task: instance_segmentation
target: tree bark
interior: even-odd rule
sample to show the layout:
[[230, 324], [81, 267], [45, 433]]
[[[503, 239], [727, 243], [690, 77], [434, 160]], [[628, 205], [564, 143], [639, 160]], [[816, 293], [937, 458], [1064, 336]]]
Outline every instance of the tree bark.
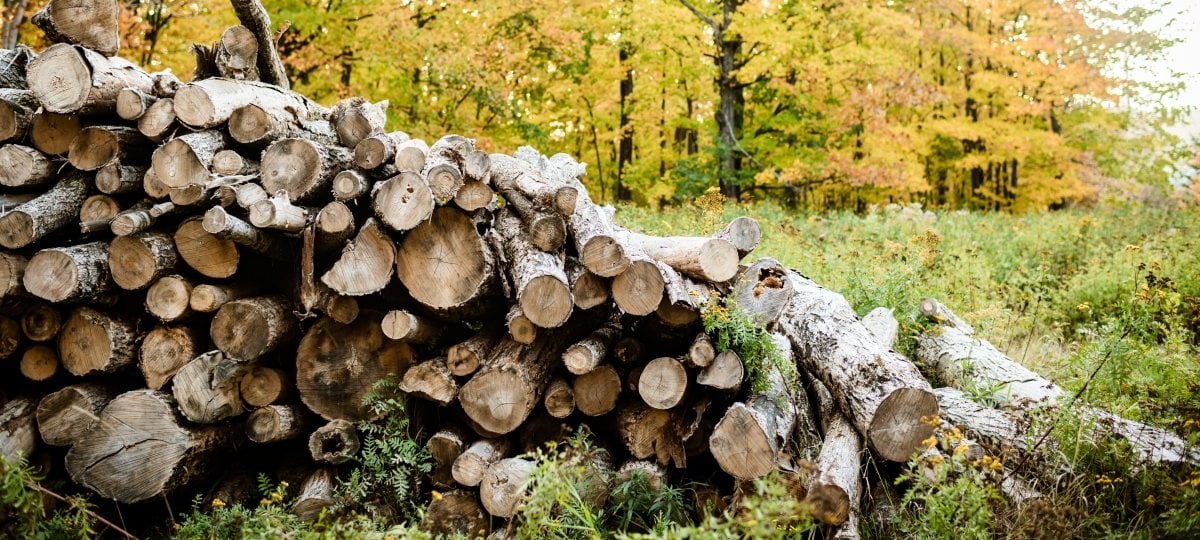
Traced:
[[0, 458], [11, 460], [32, 458], [37, 445], [37, 429], [35, 425], [35, 402], [25, 398], [14, 398], [0, 405]]
[[800, 366], [820, 379], [834, 396], [839, 406], [873, 450], [882, 458], [891, 461], [905, 461], [922, 448], [921, 442], [932, 434], [932, 428], [920, 420], [938, 414], [937, 402], [928, 383], [911, 362], [880, 344], [862, 324], [843, 297], [825, 289], [797, 273], [789, 271], [788, 278], [794, 290], [791, 301], [778, 323], [779, 330], [788, 337], [796, 350], [795, 359]]
[[535, 249], [526, 236], [518, 218], [510, 211], [502, 210], [498, 217], [495, 230], [502, 240], [508, 264], [507, 270], [516, 291], [517, 300], [526, 317], [534, 324], [541, 328], [556, 328], [565, 323], [574, 309], [570, 288], [567, 282], [562, 259], [557, 256]]
[[89, 382], [69, 386], [45, 396], [38, 404], [36, 412], [37, 425], [42, 438], [47, 444], [58, 446], [69, 446], [86, 437], [96, 424], [103, 409], [115, 395], [101, 384]]
[[74, 481], [107, 498], [129, 504], [164, 495], [203, 476], [216, 462], [212, 459], [228, 440], [225, 429], [220, 427], [193, 427], [183, 422], [168, 394], [149, 390], [137, 390], [119, 395], [105, 407], [92, 431], [73, 445], [66, 458], [66, 467]]
[[9, 249], [19, 249], [38, 241], [50, 233], [76, 222], [84, 201], [87, 197], [89, 177], [82, 173], [68, 173], [49, 190], [37, 197], [20, 205], [0, 216], [0, 245]]
[[221, 306], [212, 320], [210, 327], [210, 336], [214, 345], [220, 350], [234, 359], [242, 361], [252, 361], [290, 341], [299, 333], [298, 322], [294, 316], [292, 303], [282, 296], [264, 296], [234, 300]]
[[43, 31], [47, 40], [54, 43], [67, 43], [79, 45], [111, 57], [117, 53], [119, 45], [118, 20], [121, 6], [115, 0], [52, 0], [44, 8], [32, 16], [31, 22]]
[[[143, 92], [152, 92], [152, 80], [150, 76], [128, 61], [118, 57], [107, 58], [91, 50], [63, 43], [59, 43], [48, 48], [29, 63], [28, 72], [29, 87], [47, 112], [66, 114], [110, 114], [115, 109], [117, 94], [125, 88], [134, 88]], [[92, 20], [88, 17], [80, 20]]]
[[455, 400], [459, 390], [459, 385], [447, 367], [445, 358], [436, 358], [418, 364], [407, 371], [400, 383], [399, 388], [410, 395], [430, 401], [442, 406], [448, 405]]
[[352, 323], [343, 325], [326, 318], [321, 319], [309, 329], [300, 343], [296, 355], [297, 388], [304, 403], [311, 410], [326, 419], [341, 419], [360, 421], [371, 419], [371, 412], [363, 403], [363, 395], [370, 391], [373, 384], [393, 374], [401, 378], [413, 363], [413, 351], [406, 342], [387, 340], [381, 331], [379, 314], [365, 313]]
[[239, 415], [244, 412], [244, 406], [239, 394], [239, 384], [247, 368], [246, 364], [233, 359], [218, 351], [212, 351], [198, 356], [187, 363], [172, 378], [172, 392], [179, 409], [190, 421], [202, 424], [213, 424], [223, 419]]

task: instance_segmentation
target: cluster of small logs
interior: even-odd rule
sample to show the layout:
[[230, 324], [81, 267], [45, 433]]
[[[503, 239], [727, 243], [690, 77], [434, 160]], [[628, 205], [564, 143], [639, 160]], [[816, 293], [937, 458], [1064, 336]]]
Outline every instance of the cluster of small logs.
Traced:
[[[352, 460], [360, 445], [356, 425], [376, 419], [362, 400], [376, 382], [392, 377], [420, 405], [412, 410], [438, 466], [430, 481], [446, 494], [430, 503], [436, 526], [476, 527], [473, 516], [513, 517], [533, 464], [523, 453], [588, 425], [617, 461], [594, 466], [642, 472], [662, 483], [688, 476], [728, 488], [788, 466], [788, 456], [809, 456], [816, 464], [805, 490], [820, 518], [853, 537], [865, 455], [900, 463], [925, 448], [939, 410], [994, 452], [1020, 442], [1021, 418], [973, 405], [951, 390], [934, 390], [910, 360], [891, 350], [897, 327], [886, 312], [860, 320], [843, 298], [769, 259], [740, 263], [761, 239], [758, 223], [740, 217], [712, 237], [651, 237], [616, 225], [611, 209], [593, 203], [581, 181], [586, 168], [568, 155], [545, 156], [526, 146], [512, 155], [484, 152], [471, 139], [451, 134], [429, 142], [384, 129], [386, 104], [353, 97], [326, 108], [288, 89], [261, 5], [235, 0], [243, 26], [231, 27], [213, 47], [196, 47], [200, 67], [187, 84], [168, 73], [148, 73], [115, 55], [115, 17], [80, 18], [52, 3], [37, 19], [58, 42], [36, 55], [27, 49], [0, 50], [0, 359], [9, 359], [0, 388], [0, 451], [34, 458], [55, 445], [72, 481], [112, 500], [135, 504], [189, 486], [211, 486], [227, 456], [263, 447], [287, 454], [302, 449], [299, 514], [313, 517], [330, 502], [337, 466]], [[989, 360], [964, 373], [961, 359], [984, 351], [965, 324], [935, 305], [931, 316], [961, 323], [921, 342], [926, 364], [950, 371], [943, 381], [1007, 382], [1005, 399], [1053, 399], [1062, 391], [987, 348]], [[736, 351], [722, 349], [702, 329], [701, 314], [708, 303], [734, 304], [765, 329], [800, 376], [772, 367], [752, 382]], [[1195, 459], [1165, 438], [1143, 456]], [[1094, 411], [1113, 431], [1148, 428]]]

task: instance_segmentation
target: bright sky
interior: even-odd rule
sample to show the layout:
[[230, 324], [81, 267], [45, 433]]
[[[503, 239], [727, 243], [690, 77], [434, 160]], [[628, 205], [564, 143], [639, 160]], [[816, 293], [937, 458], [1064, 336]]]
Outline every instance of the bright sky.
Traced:
[[[1185, 87], [1178, 104], [1191, 107], [1193, 110], [1188, 120], [1176, 130], [1181, 134], [1200, 137], [1200, 0], [1183, 0], [1179, 3], [1183, 8], [1183, 12], [1176, 24], [1174, 31], [1184, 40], [1169, 52], [1169, 67], [1174, 70], [1185, 73]], [[1157, 0], [1132, 0], [1136, 2], [1142, 2], [1153, 4]]]

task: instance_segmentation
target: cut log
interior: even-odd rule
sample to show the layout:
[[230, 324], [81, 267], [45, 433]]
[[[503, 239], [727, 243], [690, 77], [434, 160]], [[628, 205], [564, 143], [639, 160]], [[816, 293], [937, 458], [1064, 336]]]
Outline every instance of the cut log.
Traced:
[[402, 173], [407, 172], [420, 173], [424, 170], [426, 157], [429, 151], [429, 147], [422, 139], [411, 139], [397, 145], [393, 162], [398, 171]]
[[611, 365], [601, 365], [584, 374], [574, 377], [572, 391], [576, 408], [586, 416], [599, 416], [607, 414], [616, 408], [622, 385], [621, 377]]
[[49, 380], [58, 372], [59, 364], [58, 355], [54, 348], [44, 345], [35, 345], [25, 349], [20, 360], [19, 369], [22, 375], [30, 381], [39, 382]]
[[241, 397], [249, 405], [253, 407], [264, 407], [278, 402], [291, 394], [293, 384], [286, 373], [280, 369], [256, 365], [247, 370], [241, 379], [239, 386]]
[[254, 81], [211, 78], [191, 82], [178, 90], [174, 96], [176, 115], [181, 122], [196, 129], [207, 129], [226, 123], [237, 109], [251, 104], [276, 117], [309, 118], [321, 117], [327, 114], [326, 110], [308, 99], [282, 88]]
[[232, 240], [220, 238], [204, 230], [202, 218], [194, 218], [183, 222], [177, 229], [174, 235], [175, 246], [180, 257], [193, 269], [204, 276], [217, 279], [231, 277], [237, 270], [241, 259], [235, 244]]
[[285, 260], [292, 251], [291, 244], [282, 238], [260, 230], [245, 222], [227, 213], [224, 208], [217, 206], [208, 210], [204, 215], [202, 225], [205, 231], [219, 238], [230, 240], [253, 251], [278, 260]]
[[161, 141], [169, 136], [176, 126], [176, 117], [174, 100], [170, 98], [163, 98], [151, 104], [144, 114], [137, 120], [137, 130], [147, 138], [153, 141]]
[[76, 44], [96, 51], [106, 56], [113, 56], [117, 53], [119, 45], [118, 21], [120, 12], [120, 4], [115, 0], [52, 0], [44, 8], [33, 15], [31, 22], [45, 33], [45, 38], [51, 42]]
[[688, 350], [685, 361], [690, 367], [699, 368], [705, 368], [712, 364], [716, 356], [715, 348], [710, 337], [706, 333], [700, 332], [694, 339]]
[[[500, 191], [516, 191], [524, 194], [537, 204], [545, 208], [552, 208], [565, 217], [569, 217], [575, 212], [578, 198], [585, 197], [578, 190], [583, 187], [571, 174], [556, 164], [551, 163], [528, 147], [522, 147], [518, 152], [518, 158], [501, 154], [491, 154], [488, 159], [488, 167], [492, 184]], [[537, 164], [533, 164], [520, 158], [519, 155], [526, 150], [536, 154]], [[583, 167], [575, 162], [567, 167]], [[565, 182], [567, 176], [571, 176], [570, 183]]]
[[[116, 236], [121, 237], [139, 233], [145, 231], [155, 224], [160, 217], [175, 212], [177, 209], [174, 203], [168, 201], [155, 204], [146, 209], [132, 208], [117, 215], [110, 223], [110, 230]], [[152, 174], [148, 172], [145, 178], [152, 178]]]
[[79, 220], [81, 224], [99, 221], [103, 221], [104, 225], [100, 230], [108, 230], [108, 222], [121, 212], [120, 204], [113, 198], [107, 195], [99, 194], [87, 197], [79, 210]]
[[368, 219], [359, 231], [353, 242], [346, 245], [340, 258], [321, 278], [322, 283], [341, 294], [351, 296], [361, 296], [380, 291], [391, 281], [393, 265], [398, 263], [395, 244], [379, 227], [373, 219]]
[[331, 421], [319, 428], [310, 436], [308, 447], [313, 460], [336, 465], [348, 462], [353, 458], [360, 448], [360, 441], [354, 424], [341, 418]]
[[163, 183], [159, 181], [152, 168], [148, 170], [143, 178], [142, 187], [144, 192], [148, 198], [161, 201], [169, 196], [171, 188]]
[[634, 233], [630, 233], [625, 237], [632, 241], [637, 242], [647, 256], [664, 263], [682, 274], [709, 282], [719, 283], [731, 280], [737, 274], [739, 257], [736, 248], [728, 241], [716, 238], [694, 237], [656, 237]]
[[794, 288], [789, 285], [787, 268], [773, 259], [763, 258], [756, 261], [745, 270], [735, 284], [732, 293], [733, 303], [753, 320], [762, 326], [769, 329], [773, 328], [792, 298]]
[[762, 237], [761, 227], [755, 219], [745, 216], [741, 216], [733, 220], [721, 231], [714, 235], [714, 238], [725, 240], [734, 246], [737, 250], [739, 259], [744, 258], [758, 246]]
[[59, 165], [34, 148], [13, 144], [0, 147], [0, 186], [24, 188], [41, 185], [57, 178]]
[[427, 447], [434, 462], [432, 480], [435, 486], [449, 486], [453, 484], [452, 469], [454, 463], [466, 448], [465, 433], [460, 429], [454, 427], [437, 431], [428, 440]]
[[442, 204], [453, 198], [464, 182], [464, 177], [461, 167], [461, 163], [465, 156], [474, 150], [474, 141], [458, 135], [448, 135], [441, 138], [431, 146], [425, 160], [425, 165], [422, 171], [422, 175], [428, 183], [436, 201]]
[[447, 352], [447, 367], [454, 376], [465, 376], [473, 374], [479, 367], [483, 359], [499, 340], [499, 331], [484, 329], [462, 342], [451, 346]]
[[36, 403], [29, 399], [23, 398], [14, 398], [0, 405], [0, 457], [6, 460], [31, 459], [37, 446], [37, 429], [35, 425], [35, 419]]
[[[152, 92], [152, 80], [150, 76], [127, 60], [118, 57], [108, 58], [88, 49], [63, 43], [59, 43], [49, 47], [29, 63], [28, 70], [29, 88], [48, 113], [109, 114], [115, 109], [117, 94], [125, 88], [134, 88], [143, 92]], [[79, 20], [92, 21], [91, 16]]]
[[27, 259], [21, 255], [4, 252], [0, 252], [0, 301], [10, 298], [14, 298], [27, 295], [23, 285], [23, 276], [28, 263]]
[[501, 191], [507, 203], [506, 207], [512, 208], [525, 224], [525, 230], [531, 244], [539, 250], [550, 253], [556, 253], [564, 244], [567, 237], [566, 223], [561, 214], [546, 212], [535, 206], [532, 200], [521, 192], [514, 190]]
[[537, 336], [537, 327], [525, 316], [524, 312], [519, 305], [513, 305], [506, 315], [505, 323], [509, 335], [514, 341], [524, 344], [529, 344], [533, 343]]
[[648, 459], [653, 458], [662, 466], [673, 462], [676, 467], [686, 467], [686, 451], [679, 430], [682, 426], [679, 418], [670, 411], [651, 408], [638, 400], [623, 404], [618, 410], [617, 421], [619, 433], [624, 444], [635, 459]]
[[[305, 479], [300, 493], [292, 507], [292, 513], [300, 519], [306, 521], [316, 521], [331, 507], [336, 503], [336, 475], [331, 469], [323, 468], [314, 472]], [[246, 0], [236, 0], [241, 3]]]
[[346, 201], [353, 200], [367, 193], [372, 186], [372, 182], [361, 172], [353, 169], [348, 169], [339, 172], [335, 175], [332, 181], [331, 188], [332, 193], [336, 201]]
[[[332, 201], [323, 207], [317, 214], [315, 221], [315, 229], [314, 248], [317, 253], [325, 254], [343, 248], [356, 230], [354, 214], [345, 203], [338, 201]], [[391, 273], [391, 267], [387, 271]]]
[[495, 230], [502, 240], [508, 263], [507, 270], [516, 291], [517, 300], [526, 317], [534, 324], [541, 328], [556, 328], [565, 323], [573, 311], [574, 307], [562, 260], [557, 256], [536, 249], [524, 233], [519, 217], [504, 208], [498, 216]]
[[209, 284], [201, 284], [193, 288], [190, 303], [191, 310], [201, 313], [213, 313], [228, 302], [254, 295], [256, 288], [249, 284], [241, 283], [223, 285]]
[[161, 278], [148, 288], [144, 304], [147, 312], [165, 323], [173, 322], [184, 318], [190, 314], [189, 304], [193, 285], [187, 278], [179, 275], [169, 275]]
[[443, 406], [450, 404], [455, 398], [459, 392], [458, 384], [448, 369], [444, 358], [436, 358], [418, 364], [407, 371], [400, 382], [399, 389], [413, 396], [433, 402]]
[[608, 323], [592, 332], [583, 340], [569, 347], [563, 355], [563, 361], [569, 371], [574, 374], [580, 375], [590, 372], [602, 363], [607, 358], [609, 346], [621, 335], [621, 328], [619, 319], [613, 319]]
[[32, 125], [34, 114], [40, 105], [32, 93], [26, 90], [0, 88], [0, 142], [11, 142], [23, 139]]
[[121, 118], [128, 121], [136, 121], [146, 114], [146, 112], [159, 98], [152, 93], [144, 92], [135, 88], [125, 88], [118, 92], [115, 106], [116, 114]]
[[416, 173], [403, 172], [398, 175], [375, 185], [372, 194], [372, 206], [377, 217], [390, 228], [398, 232], [403, 232], [411, 230], [431, 218], [435, 206], [432, 192], [422, 176]]
[[103, 299], [114, 289], [108, 265], [108, 244], [100, 241], [75, 246], [60, 248], [50, 248], [40, 251], [29, 261], [23, 280], [24, 288], [32, 295], [54, 303], [98, 301]]
[[723, 391], [732, 391], [738, 389], [744, 380], [745, 374], [743, 363], [737, 353], [731, 350], [725, 350], [715, 356], [711, 364], [700, 371], [696, 378], [696, 383]]
[[191, 421], [202, 424], [211, 424], [223, 419], [239, 415], [244, 412], [244, 406], [239, 394], [239, 383], [247, 368], [246, 364], [233, 359], [218, 351], [212, 351], [198, 356], [182, 367], [172, 378], [172, 392], [180, 411]]
[[63, 177], [48, 191], [0, 216], [0, 245], [11, 250], [25, 247], [41, 239], [50, 233], [76, 222], [84, 201], [87, 196], [89, 177], [82, 173], [70, 173]]
[[373, 170], [395, 160], [397, 147], [409, 139], [408, 135], [402, 132], [373, 134], [361, 139], [354, 147], [355, 164], [366, 170]]
[[61, 364], [71, 373], [78, 376], [83, 376], [95, 373], [111, 373], [133, 363], [142, 336], [131, 322], [98, 311], [88, 307], [80, 307], [70, 314], [59, 335], [58, 346]]
[[154, 151], [151, 160], [151, 167], [157, 180], [170, 188], [182, 188], [192, 185], [207, 185], [212, 178], [211, 166], [214, 156], [228, 145], [228, 139], [221, 131], [211, 130], [190, 133], [176, 137]]
[[[453, 199], [454, 204], [468, 213], [477, 210], [487, 207], [495, 202], [495, 194], [491, 188], [485, 183], [477, 180], [468, 180], [464, 184], [458, 191]], [[565, 225], [561, 229], [562, 235], [565, 241]], [[558, 246], [561, 247], [561, 241]], [[561, 221], [561, 217], [557, 219]]]
[[622, 274], [628, 270], [631, 263], [622, 245], [613, 236], [611, 216], [591, 203], [585, 196], [581, 196], [581, 200], [570, 217], [570, 226], [576, 249], [580, 256], [580, 260], [590, 273], [603, 277], [613, 277]]
[[144, 177], [148, 168], [144, 166], [130, 166], [114, 163], [101, 168], [96, 172], [95, 183], [98, 191], [111, 195], [133, 193], [140, 191], [143, 186]]
[[668, 357], [660, 357], [649, 362], [643, 369], [638, 381], [638, 392], [644, 402], [651, 407], [658, 409], [671, 409], [681, 402], [688, 386], [688, 378], [686, 370], [678, 360]]
[[607, 303], [610, 297], [608, 280], [587, 270], [573, 257], [567, 259], [565, 268], [573, 299], [576, 308], [586, 310]]
[[257, 65], [259, 44], [254, 34], [243, 25], [235, 25], [226, 29], [214, 47], [214, 56], [218, 74], [222, 77], [235, 80], [245, 80], [256, 81], [260, 79]]
[[309, 409], [327, 419], [368, 420], [373, 414], [363, 403], [363, 397], [376, 382], [394, 374], [401, 377], [413, 363], [413, 353], [407, 342], [386, 340], [380, 327], [380, 318], [377, 314], [365, 313], [352, 323], [344, 326], [326, 318], [321, 319], [311, 327], [300, 342], [296, 356], [296, 384], [302, 400]]
[[330, 117], [341, 145], [348, 148], [355, 148], [362, 140], [373, 135], [382, 135], [387, 118], [386, 113], [388, 105], [388, 100], [372, 103], [361, 97], [354, 97], [339, 101], [332, 109]]
[[0, 359], [5, 359], [14, 354], [18, 350], [21, 343], [21, 334], [19, 321], [0, 315]]
[[[808, 481], [805, 502], [811, 505], [814, 517], [826, 525], [840, 525], [839, 537], [850, 535], [857, 536], [857, 519], [852, 519], [858, 512], [863, 485], [860, 470], [862, 462], [862, 438], [847, 418], [841, 413], [828, 390], [818, 381], [813, 381], [813, 392], [817, 397], [818, 415], [821, 420], [823, 441], [816, 462], [816, 473]], [[886, 346], [892, 345], [881, 341]]]
[[80, 116], [75, 114], [61, 114], [49, 112], [42, 112], [33, 117], [29, 135], [30, 142], [34, 148], [48, 155], [64, 155], [68, 152], [71, 143], [82, 128]]
[[[740, 480], [749, 480], [763, 476], [776, 469], [777, 458], [782, 445], [791, 438], [797, 415], [797, 400], [791, 393], [788, 382], [776, 368], [768, 368], [766, 388], [752, 392], [745, 401], [736, 403], [728, 409], [714, 428], [709, 438], [709, 449], [723, 471]], [[791, 349], [784, 351], [785, 356], [791, 356]]]
[[232, 0], [231, 3], [240, 23], [253, 33], [258, 43], [257, 62], [257, 69], [261, 80], [266, 83], [274, 85], [286, 90], [290, 86], [282, 60], [275, 45], [276, 37], [271, 27], [271, 22], [268, 14], [260, 1], [256, 0]]
[[795, 359], [801, 367], [819, 378], [834, 396], [839, 406], [863, 436], [868, 446], [884, 459], [891, 461], [905, 461], [922, 448], [921, 442], [931, 436], [932, 428], [920, 418], [932, 418], [938, 411], [937, 402], [928, 383], [911, 362], [880, 344], [861, 322], [843, 297], [825, 289], [799, 274], [789, 271], [788, 280], [794, 289], [792, 299], [778, 323], [779, 330], [788, 337], [796, 350]]
[[899, 334], [899, 324], [893, 315], [890, 308], [879, 307], [874, 309], [862, 318], [862, 323], [881, 344], [893, 348]]
[[37, 405], [36, 416], [39, 432], [46, 443], [57, 446], [68, 446], [85, 437], [96, 424], [103, 409], [114, 396], [105, 386], [95, 383], [83, 383], [63, 388], [44, 397]]
[[443, 315], [461, 317], [487, 309], [487, 298], [491, 296], [497, 285], [492, 252], [470, 217], [453, 208], [444, 207], [435, 210], [430, 220], [424, 221], [406, 235], [399, 244], [396, 258], [397, 276], [416, 301]]
[[68, 159], [72, 166], [85, 171], [94, 171], [106, 166], [123, 162], [130, 162], [144, 155], [150, 142], [134, 128], [122, 126], [90, 126], [82, 129], [72, 142], [68, 150]]
[[535, 462], [519, 458], [506, 458], [491, 465], [487, 470], [480, 483], [480, 496], [484, 507], [491, 516], [503, 518], [510, 518], [516, 515], [517, 509], [524, 498], [529, 478], [536, 466]]
[[256, 175], [260, 169], [258, 162], [246, 157], [234, 150], [225, 149], [218, 152], [214, 155], [211, 165], [212, 172], [221, 175], [229, 176]]
[[57, 336], [63, 325], [63, 318], [61, 312], [53, 306], [48, 304], [37, 303], [29, 307], [21, 316], [20, 320], [21, 330], [25, 337], [31, 341], [39, 343], [51, 341]]
[[342, 147], [324, 145], [307, 139], [290, 138], [279, 140], [271, 144], [261, 158], [261, 179], [264, 189], [269, 193], [285, 192], [290, 200], [297, 201], [311, 200], [321, 195], [329, 193], [333, 177], [340, 171], [353, 166], [352, 152]]
[[435, 323], [405, 310], [392, 310], [385, 314], [382, 321], [382, 328], [385, 336], [391, 339], [404, 340], [414, 343], [430, 343], [438, 336], [439, 328]]
[[258, 443], [269, 443], [297, 439], [307, 432], [308, 423], [306, 419], [306, 413], [299, 407], [287, 405], [266, 405], [256, 409], [247, 417], [245, 428], [248, 438], [252, 441]]
[[454, 481], [463, 486], [474, 487], [479, 485], [488, 469], [494, 464], [509, 455], [512, 451], [512, 446], [508, 439], [501, 438], [493, 439], [484, 438], [476, 441], [464, 450], [454, 461], [452, 467], [452, 473]]
[[547, 387], [543, 400], [543, 404], [549, 415], [555, 418], [565, 418], [569, 416], [573, 413], [576, 407], [573, 386], [565, 380], [560, 378], [555, 378]]
[[139, 367], [147, 386], [154, 390], [160, 390], [185, 365], [199, 354], [199, 337], [195, 331], [185, 326], [158, 326], [148, 332], [143, 339], [139, 352]]
[[66, 458], [66, 467], [73, 480], [104, 497], [129, 504], [164, 495], [203, 476], [216, 463], [210, 459], [228, 442], [227, 430], [217, 426], [198, 428], [184, 424], [168, 394], [149, 390], [136, 390], [118, 396], [105, 407], [92, 431], [73, 445]]
[[282, 296], [263, 296], [235, 300], [222, 305], [212, 320], [210, 328], [210, 336], [214, 345], [220, 350], [234, 359], [244, 361], [252, 361], [292, 340], [299, 332], [298, 323], [292, 309], [292, 304]]
[[320, 112], [311, 110], [298, 116], [295, 111], [289, 109], [281, 110], [267, 108], [254, 104], [239, 107], [228, 119], [228, 127], [231, 137], [243, 144], [261, 148], [279, 140], [291, 138], [306, 138], [322, 144], [337, 144], [337, 139], [331, 124], [322, 118]]
[[459, 490], [451, 490], [433, 498], [426, 509], [421, 526], [421, 530], [428, 531], [437, 537], [483, 538], [490, 529], [489, 521], [475, 493]]

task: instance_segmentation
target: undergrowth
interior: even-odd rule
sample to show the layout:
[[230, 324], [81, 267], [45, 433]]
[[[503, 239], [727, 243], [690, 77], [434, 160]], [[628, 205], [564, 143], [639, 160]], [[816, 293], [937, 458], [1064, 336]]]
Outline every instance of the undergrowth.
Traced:
[[766, 391], [771, 385], [770, 372], [777, 371], [785, 381], [793, 382], [798, 379], [797, 367], [793, 361], [785, 358], [775, 345], [769, 332], [746, 313], [729, 298], [722, 300], [714, 297], [705, 303], [701, 313], [704, 331], [714, 338], [718, 352], [730, 349], [737, 353], [744, 367], [746, 380], [750, 381], [751, 390], [758, 392]]

